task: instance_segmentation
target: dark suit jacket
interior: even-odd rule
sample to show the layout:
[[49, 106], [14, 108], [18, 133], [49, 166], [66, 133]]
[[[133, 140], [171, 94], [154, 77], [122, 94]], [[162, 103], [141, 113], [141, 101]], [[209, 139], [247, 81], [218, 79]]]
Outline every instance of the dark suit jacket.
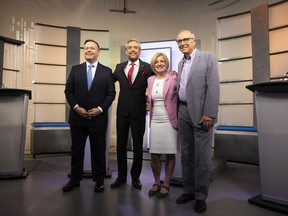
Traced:
[[117, 64], [113, 75], [115, 83], [117, 80], [120, 85], [120, 91], [118, 101], [117, 112], [117, 116], [127, 117], [129, 114], [133, 117], [140, 117], [142, 118], [146, 116], [146, 98], [145, 94], [147, 86], [147, 80], [149, 76], [154, 75], [154, 73], [151, 68], [149, 64], [140, 60], [139, 70], [135, 79], [131, 87], [125, 74], [124, 70], [128, 62], [124, 62]]
[[[87, 85], [87, 72], [86, 63], [81, 63], [83, 64], [73, 66], [70, 72], [69, 76], [67, 80], [65, 91], [66, 98], [70, 106], [70, 110], [69, 121], [70, 125], [77, 126], [82, 126], [88, 121], [92, 124], [99, 123], [103, 123], [107, 124], [108, 115], [107, 111], [113, 101], [115, 97], [115, 90], [113, 78], [112, 71], [111, 69], [103, 65], [98, 62], [94, 78], [89, 91]], [[95, 118], [87, 120], [78, 115], [73, 109], [76, 104], [88, 110], [93, 108], [102, 107], [103, 113]]]

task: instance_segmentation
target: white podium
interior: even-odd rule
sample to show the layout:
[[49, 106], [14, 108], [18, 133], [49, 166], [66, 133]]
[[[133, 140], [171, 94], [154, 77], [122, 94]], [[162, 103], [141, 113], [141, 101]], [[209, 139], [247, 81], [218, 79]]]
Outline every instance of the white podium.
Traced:
[[22, 178], [27, 176], [28, 171], [24, 169], [23, 165], [24, 161], [24, 153], [26, 133], [26, 129], [28, 108], [28, 103], [31, 98], [31, 91], [27, 90], [17, 89], [0, 89], [0, 144], [0, 179]]
[[260, 83], [248, 86], [245, 87], [254, 92], [255, 98], [258, 135], [259, 155], [260, 173], [262, 194], [253, 199], [248, 200], [252, 203], [278, 211], [288, 213], [288, 188], [287, 184], [288, 180], [288, 172], [287, 168], [288, 160], [288, 88], [288, 82], [282, 81], [275, 82], [270, 82]]

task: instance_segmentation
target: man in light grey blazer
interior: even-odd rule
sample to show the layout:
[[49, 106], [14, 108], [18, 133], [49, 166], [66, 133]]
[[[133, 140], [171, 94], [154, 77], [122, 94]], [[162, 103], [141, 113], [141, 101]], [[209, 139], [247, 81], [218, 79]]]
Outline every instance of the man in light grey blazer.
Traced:
[[208, 190], [211, 177], [211, 154], [212, 144], [213, 126], [217, 121], [217, 117], [219, 102], [219, 90], [220, 86], [216, 60], [211, 52], [203, 52], [195, 48], [196, 43], [194, 34], [187, 30], [182, 30], [177, 37], [177, 43], [180, 50], [184, 55], [183, 59], [179, 62], [178, 69], [178, 80], [177, 87], [179, 100], [178, 109], [178, 121], [179, 135], [181, 146], [181, 157], [183, 184], [183, 194], [177, 198], [176, 203], [181, 204], [186, 203], [191, 200], [196, 200], [194, 210], [199, 213], [206, 211], [206, 199], [208, 195]]

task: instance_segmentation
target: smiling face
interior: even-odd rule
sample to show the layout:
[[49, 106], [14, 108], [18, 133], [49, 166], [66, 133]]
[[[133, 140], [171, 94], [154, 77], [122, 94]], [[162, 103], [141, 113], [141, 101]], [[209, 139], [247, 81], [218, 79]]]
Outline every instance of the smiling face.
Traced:
[[165, 76], [166, 73], [169, 66], [169, 60], [165, 54], [163, 53], [157, 53], [152, 57], [150, 65], [151, 65], [152, 70], [158, 75], [162, 75]]
[[156, 73], [156, 74], [160, 74], [166, 72], [167, 68], [166, 62], [163, 56], [158, 56], [155, 61], [155, 64], [154, 69]]
[[192, 53], [195, 48], [196, 43], [194, 34], [187, 30], [183, 30], [185, 31], [180, 32], [177, 37], [177, 40], [176, 40], [180, 51], [186, 56], [188, 57]]
[[99, 54], [99, 48], [96, 43], [92, 42], [93, 41], [88, 41], [88, 42], [84, 44], [84, 55], [87, 62], [92, 63], [96, 62], [98, 58]]
[[125, 51], [128, 58], [131, 62], [134, 62], [138, 60], [141, 53], [141, 49], [139, 43], [136, 42], [138, 41], [131, 41], [126, 44], [126, 49]]

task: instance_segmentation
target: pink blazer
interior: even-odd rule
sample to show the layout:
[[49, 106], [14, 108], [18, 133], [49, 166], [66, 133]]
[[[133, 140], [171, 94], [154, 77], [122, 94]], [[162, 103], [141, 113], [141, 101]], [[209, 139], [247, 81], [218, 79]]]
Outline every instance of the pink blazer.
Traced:
[[[177, 114], [177, 76], [170, 76], [167, 72], [165, 79], [163, 92], [164, 100], [164, 104], [167, 111], [170, 122], [173, 128], [177, 129], [178, 127]], [[152, 76], [147, 79], [148, 84], [148, 94], [147, 101], [150, 105], [150, 119], [151, 119], [153, 112], [152, 90], [156, 76]]]

